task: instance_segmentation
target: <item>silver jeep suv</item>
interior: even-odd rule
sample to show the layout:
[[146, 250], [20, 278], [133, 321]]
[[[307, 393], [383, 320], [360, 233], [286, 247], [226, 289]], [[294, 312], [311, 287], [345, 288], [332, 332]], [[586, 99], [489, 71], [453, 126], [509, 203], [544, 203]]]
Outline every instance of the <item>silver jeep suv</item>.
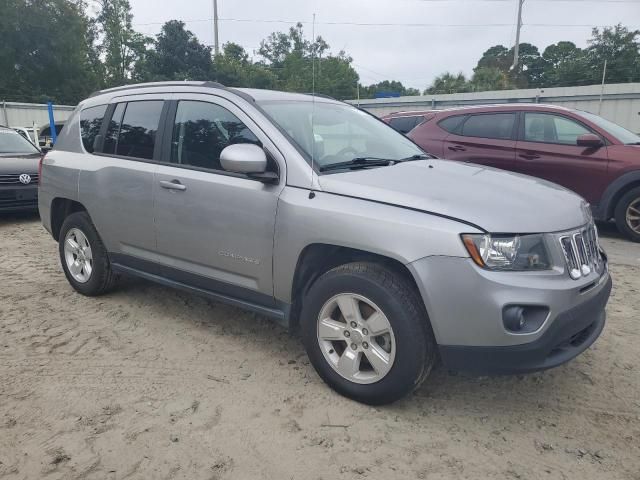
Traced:
[[320, 376], [339, 393], [368, 404], [392, 402], [421, 385], [438, 359], [448, 368], [486, 373], [526, 372], [554, 367], [571, 359], [592, 345], [603, 329], [611, 281], [588, 206], [580, 197], [552, 183], [490, 168], [435, 159], [378, 119], [345, 103], [318, 96], [224, 87], [208, 81], [135, 85], [98, 92], [80, 104], [42, 165], [39, 207], [44, 226], [58, 242], [63, 269], [70, 284], [83, 295], [99, 295], [110, 289], [120, 274], [131, 274], [255, 311], [300, 332], [310, 360]]

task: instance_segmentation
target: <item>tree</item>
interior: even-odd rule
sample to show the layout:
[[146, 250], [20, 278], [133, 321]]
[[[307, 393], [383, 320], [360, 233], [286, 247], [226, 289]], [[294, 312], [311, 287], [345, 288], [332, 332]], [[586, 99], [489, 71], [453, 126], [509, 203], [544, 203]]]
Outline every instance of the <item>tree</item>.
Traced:
[[564, 41], [559, 42], [548, 46], [542, 53], [543, 65], [543, 71], [540, 86], [582, 85], [591, 83], [590, 79], [585, 74], [589, 68], [586, 62], [586, 58], [585, 51], [577, 47], [573, 42]]
[[433, 83], [425, 90], [424, 94], [426, 95], [455, 93], [462, 92], [466, 92], [470, 91], [470, 85], [464, 74], [461, 72], [457, 74], [448, 73], [447, 71], [434, 79]]
[[90, 47], [89, 21], [85, 14], [86, 5], [79, 0], [4, 0], [0, 21], [0, 95], [3, 99], [30, 102], [43, 102], [49, 100], [56, 102], [74, 104], [99, 87], [99, 76]]
[[247, 87], [271, 89], [275, 88], [278, 80], [276, 75], [262, 64], [252, 62], [248, 54], [243, 47], [234, 43], [230, 42], [223, 45], [221, 54], [217, 55], [214, 60], [215, 79], [219, 82], [225, 85], [240, 87]]
[[150, 39], [133, 30], [131, 8], [128, 0], [98, 0], [99, 10], [95, 22], [97, 32], [102, 41], [97, 49], [104, 58], [105, 82], [106, 86], [115, 86], [129, 83], [136, 79], [134, 75], [136, 63], [144, 61]]
[[495, 67], [481, 67], [475, 69], [474, 73], [470, 82], [470, 91], [483, 91], [502, 90], [514, 88], [513, 84], [509, 75], [500, 69]]
[[200, 43], [193, 33], [185, 29], [185, 25], [182, 21], [172, 20], [164, 24], [154, 43], [155, 49], [148, 52], [143, 63], [137, 70], [136, 76], [152, 81], [173, 80], [206, 80], [213, 77], [213, 63], [211, 55], [211, 48]]
[[588, 41], [589, 45], [586, 52], [588, 69], [585, 74], [591, 79], [591, 83], [600, 83], [605, 59], [607, 62], [606, 83], [616, 83], [640, 81], [640, 44], [637, 37], [640, 36], [640, 30], [631, 31], [620, 24], [613, 27], [607, 27], [601, 31], [597, 28], [592, 29], [592, 38]]
[[[315, 92], [336, 97], [342, 99], [355, 98], [359, 76], [351, 65], [352, 59], [342, 51], [335, 55], [327, 54], [329, 46], [325, 40], [319, 36], [310, 41], [305, 38], [302, 24], [298, 23], [295, 27], [291, 27], [288, 33], [278, 32], [272, 33], [267, 39], [262, 41], [258, 54], [264, 59], [262, 63], [263, 67], [273, 72], [277, 79], [276, 85], [280, 90], [299, 92], [311, 92], [315, 83]], [[312, 77], [315, 69], [315, 79]]]
[[360, 98], [375, 98], [377, 94], [382, 94], [393, 93], [402, 96], [413, 96], [420, 95], [420, 91], [414, 88], [405, 87], [401, 82], [385, 80], [378, 83], [367, 86], [360, 86]]

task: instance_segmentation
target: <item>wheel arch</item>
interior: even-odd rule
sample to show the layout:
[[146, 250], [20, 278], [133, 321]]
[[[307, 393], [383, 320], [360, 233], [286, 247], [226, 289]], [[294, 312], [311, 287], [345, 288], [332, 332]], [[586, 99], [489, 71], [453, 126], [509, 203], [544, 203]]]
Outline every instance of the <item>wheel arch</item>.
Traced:
[[85, 207], [78, 201], [62, 197], [57, 197], [52, 200], [50, 213], [51, 229], [51, 233], [54, 239], [58, 241], [61, 228], [64, 221], [69, 215], [76, 212], [87, 211]]
[[302, 306], [303, 298], [313, 284], [321, 275], [338, 266], [349, 263], [366, 261], [380, 265], [402, 276], [410, 282], [419, 298], [422, 299], [416, 280], [407, 266], [397, 259], [369, 251], [334, 244], [320, 243], [314, 243], [306, 246], [301, 252], [298, 258], [291, 288], [291, 294], [292, 306], [289, 326], [293, 329], [297, 328], [299, 321], [299, 316]]
[[614, 217], [616, 207], [619, 200], [630, 190], [637, 187], [640, 187], [640, 170], [635, 170], [624, 174], [619, 177], [610, 184], [603, 195], [599, 211], [600, 215], [596, 215], [599, 220], [608, 220]]

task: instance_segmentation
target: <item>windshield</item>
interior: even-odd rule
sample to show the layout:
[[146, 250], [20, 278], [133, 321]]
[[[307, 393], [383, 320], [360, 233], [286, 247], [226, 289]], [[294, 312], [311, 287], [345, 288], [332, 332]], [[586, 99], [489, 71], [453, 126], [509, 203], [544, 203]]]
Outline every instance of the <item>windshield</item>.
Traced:
[[28, 154], [39, 153], [39, 150], [32, 144], [16, 131], [8, 129], [0, 129], [0, 154]]
[[[347, 162], [357, 158], [373, 158], [393, 160], [399, 160], [425, 153], [419, 147], [405, 137], [374, 117], [349, 105], [319, 102], [303, 101], [264, 101], [258, 103], [279, 127], [285, 131], [309, 162], [313, 154], [315, 165], [321, 168], [342, 162]], [[312, 109], [313, 113], [313, 132], [312, 129]]]
[[582, 111], [581, 115], [598, 126], [603, 129], [616, 138], [622, 143], [627, 144], [638, 144], [640, 141], [640, 136], [635, 134], [621, 126], [592, 113]]

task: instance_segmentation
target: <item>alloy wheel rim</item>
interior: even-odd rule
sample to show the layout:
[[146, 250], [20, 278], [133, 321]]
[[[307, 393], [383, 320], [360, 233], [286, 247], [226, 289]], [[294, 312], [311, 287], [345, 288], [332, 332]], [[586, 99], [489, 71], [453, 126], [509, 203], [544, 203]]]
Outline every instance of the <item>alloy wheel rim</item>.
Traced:
[[628, 207], [626, 213], [626, 220], [628, 227], [636, 233], [640, 234], [640, 198], [636, 198]]
[[64, 255], [67, 268], [73, 279], [80, 283], [86, 283], [90, 279], [93, 269], [93, 262], [91, 246], [85, 234], [80, 230], [76, 228], [71, 228], [65, 236], [64, 247]]
[[317, 323], [317, 338], [324, 358], [335, 371], [344, 378], [354, 383], [367, 384], [378, 382], [388, 374], [394, 363], [396, 351], [396, 342], [392, 327], [387, 317], [377, 305], [366, 297], [351, 293], [343, 293], [330, 298], [321, 309]]

